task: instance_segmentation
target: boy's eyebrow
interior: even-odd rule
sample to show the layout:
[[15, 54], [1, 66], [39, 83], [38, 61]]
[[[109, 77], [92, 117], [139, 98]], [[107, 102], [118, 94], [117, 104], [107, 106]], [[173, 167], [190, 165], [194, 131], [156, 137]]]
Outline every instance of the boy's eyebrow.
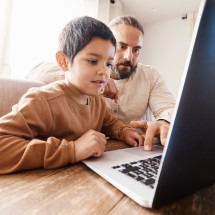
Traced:
[[[87, 55], [95, 56], [96, 57], [101, 57], [101, 55], [96, 53], [87, 53]], [[113, 60], [115, 58], [113, 57], [108, 57], [109, 60]]]

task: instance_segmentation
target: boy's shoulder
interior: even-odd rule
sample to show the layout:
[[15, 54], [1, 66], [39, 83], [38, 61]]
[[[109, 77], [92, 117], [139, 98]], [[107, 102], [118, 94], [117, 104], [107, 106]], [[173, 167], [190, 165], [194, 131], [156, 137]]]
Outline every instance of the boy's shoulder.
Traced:
[[62, 81], [58, 81], [39, 87], [35, 87], [31, 88], [27, 91], [25, 96], [29, 97], [36, 97], [40, 96], [46, 98], [46, 100], [51, 100], [56, 98], [65, 94], [61, 87], [63, 83]]

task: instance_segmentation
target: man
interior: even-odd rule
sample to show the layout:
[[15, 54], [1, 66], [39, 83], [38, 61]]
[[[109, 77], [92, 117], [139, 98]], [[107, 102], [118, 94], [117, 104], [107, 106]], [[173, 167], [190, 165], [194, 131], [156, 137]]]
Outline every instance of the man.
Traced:
[[[153, 142], [154, 136], [160, 136], [160, 140], [163, 145], [165, 144], [171, 118], [175, 103], [173, 96], [168, 90], [164, 82], [157, 71], [153, 67], [144, 65], [139, 63], [140, 53], [143, 43], [143, 39], [144, 33], [143, 28], [139, 22], [134, 17], [126, 16], [120, 16], [113, 19], [109, 24], [110, 27], [117, 41], [117, 47], [114, 59], [115, 68], [112, 73], [112, 80], [110, 80], [103, 94], [107, 98], [105, 99], [108, 106], [112, 113], [120, 119], [130, 124], [134, 127], [139, 128], [146, 133], [144, 145], [145, 150], [151, 150]], [[148, 107], [151, 111], [155, 120], [151, 121], [141, 120], [147, 112]]]
[[[154, 137], [160, 137], [160, 142], [164, 145], [166, 140], [173, 110], [175, 105], [175, 101], [172, 94], [168, 90], [166, 85], [157, 71], [151, 66], [144, 65], [139, 62], [140, 54], [143, 44], [144, 31], [142, 26], [134, 17], [126, 16], [120, 16], [113, 19], [109, 24], [110, 27], [117, 41], [117, 47], [114, 59], [115, 68], [111, 74], [111, 78], [106, 86], [105, 90], [101, 93], [104, 95], [107, 105], [114, 115], [125, 122], [130, 123], [133, 127], [141, 129], [145, 133], [144, 150], [151, 150], [152, 148]], [[41, 71], [41, 64], [28, 74], [28, 79], [36, 73], [41, 77], [43, 82], [44, 76], [44, 65]], [[54, 75], [50, 75], [50, 82], [54, 81]], [[59, 68], [56, 76], [60, 77], [60, 68]], [[152, 112], [153, 118], [148, 117]]]

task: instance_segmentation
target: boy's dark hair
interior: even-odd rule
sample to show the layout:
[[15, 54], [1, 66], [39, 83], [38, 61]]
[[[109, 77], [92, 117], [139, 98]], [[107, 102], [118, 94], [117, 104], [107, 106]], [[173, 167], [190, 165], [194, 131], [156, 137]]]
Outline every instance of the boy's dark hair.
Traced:
[[141, 31], [144, 36], [144, 31], [143, 26], [139, 23], [137, 19], [131, 16], [119, 16], [117, 17], [116, 17], [110, 22], [108, 26], [111, 28], [119, 24], [123, 24], [135, 27], [136, 28]]
[[86, 16], [82, 16], [84, 17], [79, 17], [72, 20], [68, 23], [66, 25], [61, 32], [60, 36], [59, 37], [59, 50], [63, 52], [71, 63], [77, 53], [87, 45], [93, 38], [98, 37], [103, 39], [108, 40], [112, 43], [115, 48], [116, 46], [116, 41], [114, 36], [109, 27], [102, 22], [94, 18]]

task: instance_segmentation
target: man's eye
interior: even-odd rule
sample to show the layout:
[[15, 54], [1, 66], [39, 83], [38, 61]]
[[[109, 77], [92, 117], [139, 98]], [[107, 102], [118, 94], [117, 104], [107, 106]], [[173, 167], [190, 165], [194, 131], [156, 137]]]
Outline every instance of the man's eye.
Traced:
[[91, 59], [86, 60], [91, 64], [94, 65], [97, 63], [97, 60]]
[[140, 50], [139, 48], [135, 48], [133, 51], [134, 54], [139, 54]]
[[106, 63], [106, 67], [110, 69], [113, 69], [113, 64], [109, 63]]
[[126, 46], [124, 45], [119, 44], [118, 46], [117, 44], [117, 48], [120, 49], [126, 49]]

